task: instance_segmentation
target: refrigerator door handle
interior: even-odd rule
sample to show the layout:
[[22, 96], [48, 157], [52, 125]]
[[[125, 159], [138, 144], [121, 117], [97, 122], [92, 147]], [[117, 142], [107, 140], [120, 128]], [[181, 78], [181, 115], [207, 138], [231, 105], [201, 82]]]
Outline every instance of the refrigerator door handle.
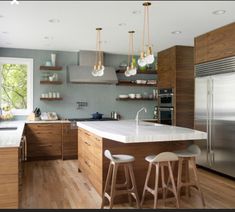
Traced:
[[209, 106], [210, 100], [209, 102], [210, 97], [210, 93], [209, 84], [210, 82], [208, 78], [207, 81], [207, 114], [206, 118], [207, 116], [206, 123], [208, 137], [207, 140], [207, 150], [206, 155], [207, 163], [210, 164], [209, 155], [209, 144], [210, 136], [209, 121]]
[[212, 143], [212, 123], [214, 119], [214, 81], [212, 77], [211, 82], [211, 111], [210, 126], [211, 130], [210, 131], [210, 151], [211, 159], [212, 163], [215, 163], [215, 156], [214, 149]]

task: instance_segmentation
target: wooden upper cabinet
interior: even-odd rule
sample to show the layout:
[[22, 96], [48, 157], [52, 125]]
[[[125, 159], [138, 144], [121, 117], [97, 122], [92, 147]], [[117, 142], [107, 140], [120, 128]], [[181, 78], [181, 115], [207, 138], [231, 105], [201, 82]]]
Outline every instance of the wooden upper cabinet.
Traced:
[[195, 38], [195, 64], [197, 64], [215, 60], [224, 58], [232, 56], [235, 56], [235, 22], [217, 29]]
[[175, 59], [175, 47], [173, 47], [162, 51], [158, 53], [158, 68], [157, 72], [158, 76], [158, 88], [170, 88], [174, 87], [175, 83], [175, 70], [176, 66]]
[[196, 40], [194, 40], [195, 44], [194, 55], [195, 63], [197, 64], [205, 62], [208, 60], [207, 55], [207, 40], [208, 34], [205, 34], [200, 36], [194, 39]]

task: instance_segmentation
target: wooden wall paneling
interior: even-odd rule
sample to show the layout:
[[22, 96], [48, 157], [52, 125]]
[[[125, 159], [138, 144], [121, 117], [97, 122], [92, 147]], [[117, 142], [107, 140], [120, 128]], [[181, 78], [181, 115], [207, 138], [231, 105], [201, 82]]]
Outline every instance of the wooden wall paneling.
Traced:
[[183, 46], [176, 46], [176, 96], [175, 94], [176, 102], [176, 108], [175, 112], [176, 116], [176, 125], [179, 126], [183, 127], [194, 128], [194, 86], [195, 82], [194, 75], [194, 49], [193, 47]]

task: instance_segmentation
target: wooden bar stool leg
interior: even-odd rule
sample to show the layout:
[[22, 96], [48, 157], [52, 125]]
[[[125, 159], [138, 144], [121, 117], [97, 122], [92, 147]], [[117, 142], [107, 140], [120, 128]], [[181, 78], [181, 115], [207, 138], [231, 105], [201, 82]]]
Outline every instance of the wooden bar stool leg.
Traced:
[[151, 172], [152, 167], [152, 163], [149, 163], [148, 169], [145, 182], [143, 192], [141, 201], [141, 205], [140, 205], [142, 208], [142, 204], [143, 205], [146, 192], [148, 184], [149, 179]]
[[170, 177], [172, 184], [173, 192], [176, 199], [176, 205], [178, 209], [179, 207], [179, 203], [177, 191], [175, 184], [175, 183], [172, 170], [170, 162], [168, 160], [168, 168]]
[[154, 210], [157, 206], [158, 198], [158, 189], [159, 175], [159, 163], [156, 163], [155, 165], [156, 169], [155, 184], [154, 199]]
[[107, 191], [111, 177], [112, 173], [112, 164], [110, 163], [109, 165], [108, 172], [105, 185], [103, 193], [102, 203], [101, 204], [101, 208], [103, 209], [105, 201], [105, 194]]
[[162, 193], [163, 197], [164, 205], [166, 204], [166, 195], [165, 191], [166, 191], [165, 187], [166, 187], [165, 183], [164, 170], [164, 166], [161, 166], [161, 179], [162, 183], [161, 181], [162, 185]]
[[[189, 183], [189, 159], [185, 159], [185, 183]], [[185, 189], [187, 199], [189, 196], [189, 186], [186, 186]]]
[[110, 202], [110, 208], [114, 207], [113, 206], [114, 199], [116, 191], [115, 184], [116, 186], [116, 182], [117, 172], [119, 164], [114, 164], [112, 177], [111, 189]]
[[[176, 164], [176, 161], [172, 161], [172, 163], [170, 164], [172, 168], [172, 172], [174, 173], [174, 169]], [[168, 176], [167, 183], [166, 187], [168, 188], [169, 186], [170, 181], [171, 183], [170, 177], [171, 176]], [[166, 199], [168, 194], [168, 189], [166, 189]], [[177, 184], [177, 179], [176, 182]]]
[[[124, 164], [124, 168], [126, 183], [125, 181], [126, 185], [126, 187], [129, 191], [130, 187], [130, 179], [128, 169], [127, 164]], [[130, 205], [132, 205], [131, 195], [132, 194], [128, 193], [128, 200]]]
[[133, 190], [136, 201], [137, 208], [140, 208], [139, 199], [137, 189], [135, 178], [133, 170], [133, 167], [131, 163], [129, 163], [128, 166], [131, 179], [132, 185], [132, 190]]
[[177, 185], [177, 194], [179, 202], [180, 202], [180, 194], [182, 183], [181, 179], [182, 173], [182, 167], [183, 159], [181, 158], [179, 158], [178, 169]]
[[195, 177], [195, 183], [198, 189], [199, 193], [201, 197], [202, 203], [204, 207], [206, 206], [203, 194], [200, 187], [199, 179], [197, 174], [196, 165], [195, 157], [194, 157], [192, 158], [191, 159], [193, 172]]

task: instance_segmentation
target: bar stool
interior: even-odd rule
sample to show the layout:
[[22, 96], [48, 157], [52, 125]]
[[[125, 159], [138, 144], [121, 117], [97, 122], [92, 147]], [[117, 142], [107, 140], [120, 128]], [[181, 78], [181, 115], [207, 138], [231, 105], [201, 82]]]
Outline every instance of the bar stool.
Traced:
[[[128, 194], [128, 198], [130, 205], [131, 203], [131, 195], [135, 198], [137, 206], [137, 208], [140, 208], [139, 203], [139, 199], [133, 170], [133, 166], [132, 164], [135, 160], [134, 156], [129, 155], [125, 155], [121, 154], [117, 155], [112, 155], [110, 151], [109, 150], [105, 150], [104, 154], [110, 161], [108, 172], [104, 189], [102, 200], [101, 208], [103, 208], [104, 207], [105, 197], [109, 200], [109, 207], [111, 208], [113, 207], [114, 199], [115, 196], [124, 194]], [[125, 180], [126, 180], [124, 184], [116, 184], [117, 172], [120, 165], [124, 165]], [[132, 187], [130, 189], [130, 178], [131, 180]], [[110, 194], [107, 193], [110, 188]], [[111, 188], [110, 185], [110, 180], [111, 182]], [[122, 188], [121, 190], [119, 189]]]
[[[147, 191], [151, 193], [154, 197], [154, 208], [158, 207], [157, 206], [158, 198], [158, 191], [162, 191], [164, 203], [165, 205], [166, 196], [166, 192], [167, 190], [171, 191], [174, 195], [176, 200], [176, 207], [179, 208], [179, 204], [178, 199], [176, 187], [174, 179], [171, 164], [171, 162], [179, 161], [177, 155], [171, 152], [163, 152], [157, 155], [152, 155], [145, 157], [145, 160], [149, 162], [149, 165], [145, 182], [141, 203], [141, 207], [142, 207], [144, 200], [146, 192]], [[149, 178], [151, 173], [151, 171], [153, 164], [156, 168], [155, 182], [155, 186], [154, 189], [150, 188], [148, 185]], [[169, 174], [169, 178], [171, 182], [171, 188], [169, 183], [167, 184], [166, 185], [165, 178], [165, 167], [169, 168], [168, 169]], [[161, 189], [158, 188], [160, 171], [161, 171], [161, 185], [162, 183]]]
[[[200, 155], [201, 154], [201, 150], [200, 149], [196, 144], [193, 144], [187, 147], [187, 149], [173, 152], [178, 156], [179, 160], [178, 169], [177, 188], [177, 194], [180, 201], [180, 192], [182, 187], [186, 187], [186, 196], [188, 197], [190, 194], [190, 187], [195, 187], [199, 192], [202, 202], [202, 203], [205, 208], [205, 202], [203, 194], [200, 187], [199, 179], [197, 174], [196, 165], [196, 156]], [[194, 182], [190, 180], [189, 168], [190, 162], [191, 164], [194, 176]], [[183, 161], [185, 164], [185, 182], [182, 182], [182, 173]]]

